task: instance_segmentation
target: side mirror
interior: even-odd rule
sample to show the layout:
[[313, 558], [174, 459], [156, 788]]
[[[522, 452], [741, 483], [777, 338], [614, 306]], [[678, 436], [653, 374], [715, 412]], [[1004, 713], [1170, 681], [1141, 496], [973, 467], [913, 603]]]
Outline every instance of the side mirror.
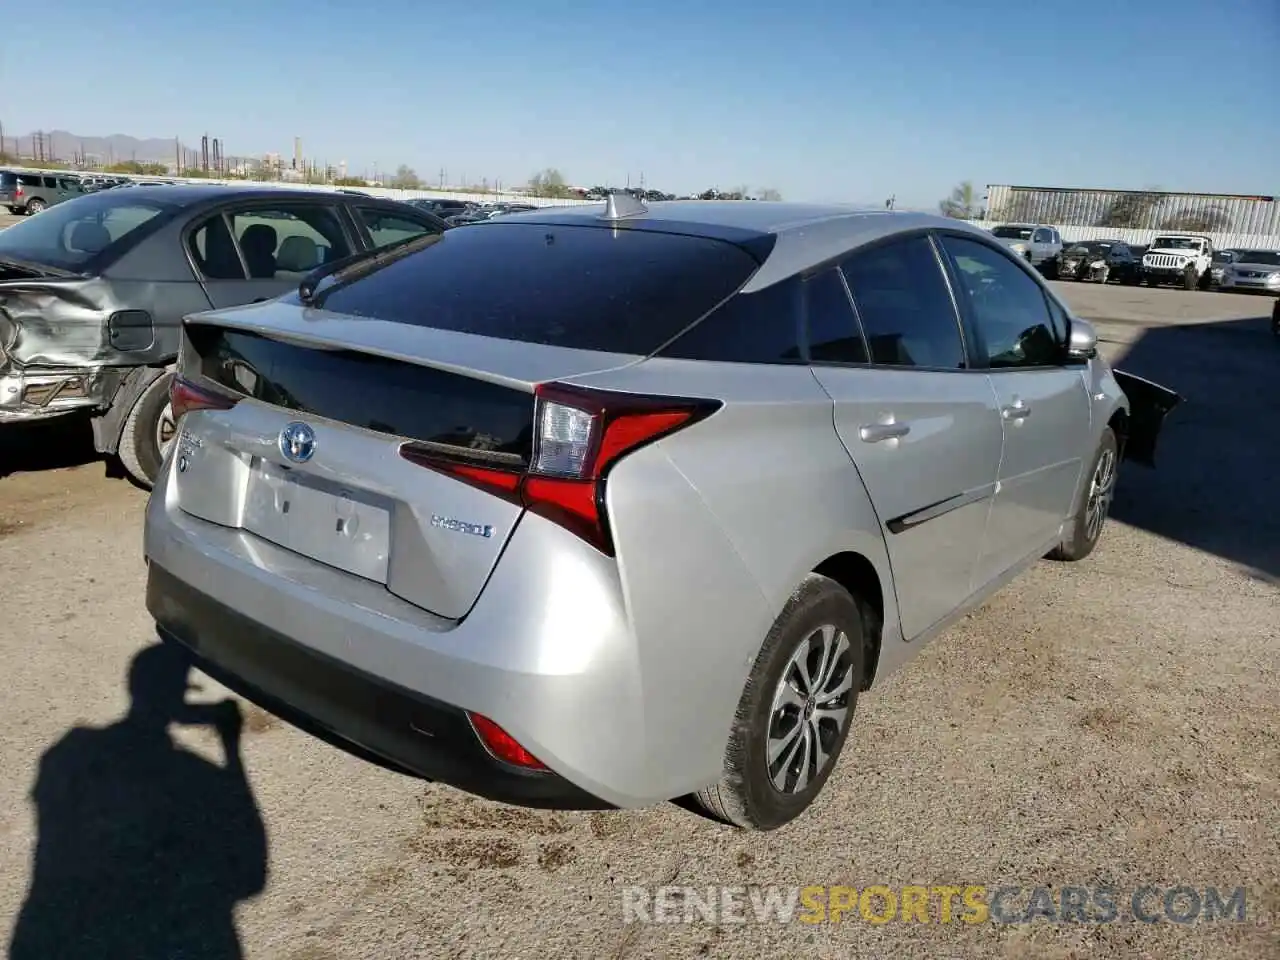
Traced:
[[1077, 360], [1087, 360], [1096, 356], [1098, 339], [1096, 328], [1089, 321], [1073, 318], [1070, 323], [1067, 350], [1067, 354], [1070, 359]]

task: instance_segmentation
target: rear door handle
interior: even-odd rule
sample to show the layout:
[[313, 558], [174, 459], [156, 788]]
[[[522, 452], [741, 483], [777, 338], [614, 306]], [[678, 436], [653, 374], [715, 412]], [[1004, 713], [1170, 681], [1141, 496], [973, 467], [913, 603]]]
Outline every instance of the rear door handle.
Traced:
[[862, 425], [859, 429], [859, 436], [863, 442], [874, 443], [903, 437], [909, 434], [911, 425], [904, 423], [891, 423], [889, 424], [872, 424]]
[[1014, 421], [1022, 421], [1031, 415], [1031, 409], [1020, 402], [1016, 404], [1002, 408], [1001, 412], [1003, 419]]

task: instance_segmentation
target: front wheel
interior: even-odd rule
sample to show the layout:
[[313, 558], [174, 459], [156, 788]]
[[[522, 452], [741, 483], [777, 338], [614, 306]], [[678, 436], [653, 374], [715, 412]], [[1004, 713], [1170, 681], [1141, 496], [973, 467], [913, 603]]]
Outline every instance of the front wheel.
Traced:
[[834, 580], [812, 573], [800, 585], [775, 622], [754, 663], [739, 703], [725, 755], [724, 775], [719, 782], [695, 794], [695, 801], [713, 816], [746, 830], [772, 830], [792, 821], [812, 803], [833, 771], [848, 735], [864, 673], [867, 625], [858, 601]]
[[125, 422], [117, 452], [118, 457], [132, 479], [146, 490], [153, 487], [165, 458], [177, 432], [177, 426], [169, 400], [169, 386], [174, 374], [166, 372], [148, 386], [134, 404]]
[[1119, 453], [1117, 438], [1111, 427], [1106, 427], [1103, 432], [1098, 449], [1091, 463], [1088, 485], [1082, 490], [1082, 497], [1064, 540], [1048, 554], [1049, 559], [1072, 562], [1082, 560], [1093, 552], [1101, 536], [1113, 498], [1118, 473]]

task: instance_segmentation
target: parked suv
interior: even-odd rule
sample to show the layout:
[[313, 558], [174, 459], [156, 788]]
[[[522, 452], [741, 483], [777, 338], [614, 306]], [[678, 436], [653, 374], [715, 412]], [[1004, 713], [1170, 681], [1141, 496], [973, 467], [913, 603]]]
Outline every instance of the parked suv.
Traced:
[[282, 716], [394, 768], [532, 806], [637, 806], [692, 793], [707, 811], [742, 828], [772, 829], [796, 817], [819, 793], [843, 750], [859, 696], [950, 623], [1042, 555], [1079, 561], [1099, 542], [1122, 455], [1150, 464], [1161, 419], [1178, 397], [1106, 365], [1089, 323], [1075, 318], [1028, 263], [977, 227], [932, 215], [864, 213], [780, 203], [610, 201], [607, 205], [511, 214], [378, 254], [269, 303], [187, 317], [171, 399], [181, 430], [146, 509], [147, 605], [164, 637], [189, 645], [207, 671]]
[[51, 206], [84, 193], [78, 178], [64, 174], [23, 172], [17, 171], [0, 171], [0, 205], [8, 208], [15, 215], [36, 214]]
[[1006, 224], [995, 227], [991, 234], [1050, 278], [1056, 278], [1064, 245], [1060, 234], [1055, 227], [1036, 224]]

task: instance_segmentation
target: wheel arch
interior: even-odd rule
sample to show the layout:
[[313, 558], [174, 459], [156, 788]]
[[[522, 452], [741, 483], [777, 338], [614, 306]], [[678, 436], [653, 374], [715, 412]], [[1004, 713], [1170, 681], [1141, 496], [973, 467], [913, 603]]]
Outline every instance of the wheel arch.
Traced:
[[111, 455], [117, 453], [124, 425], [132, 408], [151, 385], [166, 373], [174, 369], [172, 364], [134, 367], [120, 384], [105, 411], [91, 420], [96, 452]]
[[858, 603], [868, 627], [867, 648], [864, 653], [864, 667], [861, 690], [868, 690], [873, 685], [880, 656], [885, 612], [884, 591], [879, 575], [873, 563], [862, 554], [852, 551], [843, 551], [829, 557], [817, 565], [812, 572], [830, 578], [852, 594]]

